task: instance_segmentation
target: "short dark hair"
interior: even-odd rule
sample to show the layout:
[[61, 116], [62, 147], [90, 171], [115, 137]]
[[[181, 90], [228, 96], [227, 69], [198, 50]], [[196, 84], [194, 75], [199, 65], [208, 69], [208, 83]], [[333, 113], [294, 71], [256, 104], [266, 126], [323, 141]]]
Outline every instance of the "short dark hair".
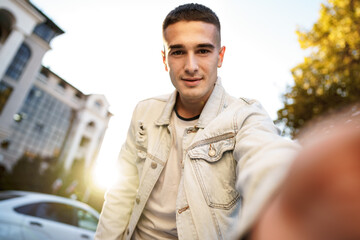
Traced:
[[176, 23], [180, 21], [200, 21], [208, 23], [215, 25], [219, 33], [219, 38], [220, 36], [220, 23], [219, 19], [215, 13], [209, 8], [203, 5], [195, 3], [191, 3], [187, 4], [181, 5], [172, 10], [166, 17], [163, 22], [162, 31], [163, 29], [163, 35], [164, 35], [166, 28], [170, 25]]

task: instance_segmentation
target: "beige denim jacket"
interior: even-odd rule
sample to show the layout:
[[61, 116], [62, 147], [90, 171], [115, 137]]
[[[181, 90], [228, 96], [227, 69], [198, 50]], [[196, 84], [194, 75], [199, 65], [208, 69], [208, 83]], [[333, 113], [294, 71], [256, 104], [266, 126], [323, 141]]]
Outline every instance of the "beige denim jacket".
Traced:
[[[184, 147], [183, 172], [178, 194], [176, 219], [178, 238], [186, 240], [193, 239], [230, 239], [233, 232], [238, 237], [242, 236], [252, 225], [263, 206], [274, 191], [298, 149], [296, 144], [279, 136], [277, 128], [258, 102], [252, 100], [238, 99], [230, 96], [225, 92], [219, 79], [200, 116], [197, 125], [192, 128], [187, 129], [186, 134], [195, 134], [191, 143]], [[126, 141], [121, 150], [119, 158], [119, 182], [106, 193], [104, 206], [101, 215], [95, 239], [101, 240], [130, 239], [150, 194], [166, 163], [172, 142], [170, 118], [175, 102], [177, 92], [171, 95], [148, 99], [140, 102], [134, 112]]]

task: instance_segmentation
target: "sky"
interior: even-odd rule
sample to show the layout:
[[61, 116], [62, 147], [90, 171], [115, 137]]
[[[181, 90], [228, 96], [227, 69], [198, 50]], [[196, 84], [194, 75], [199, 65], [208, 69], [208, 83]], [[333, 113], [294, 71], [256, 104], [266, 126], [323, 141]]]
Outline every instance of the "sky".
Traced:
[[[189, 2], [176, 0], [136, 0], [130, 1], [116, 0], [32, 0], [30, 1], [66, 32], [51, 41], [51, 49], [44, 58], [42, 63], [85, 94], [103, 94], [111, 105], [110, 110], [114, 115], [110, 121], [97, 162], [96, 176], [102, 186], [110, 184], [113, 180], [115, 172], [114, 167], [122, 144], [125, 140], [133, 109], [138, 101], [154, 96], [172, 92], [174, 89], [162, 63], [161, 52], [163, 47], [162, 38], [162, 22], [168, 12], [180, 5]], [[291, 85], [293, 81], [290, 70], [302, 61], [309, 52], [301, 49], [297, 40], [296, 29], [309, 30], [319, 17], [320, 6], [325, 0], [202, 0], [197, 2], [206, 5], [216, 12], [221, 22], [222, 45], [227, 46], [223, 64], [219, 71], [223, 85], [228, 93], [236, 97], [244, 97], [258, 99], [268, 112], [272, 119], [276, 120], [276, 111], [282, 107], [281, 96], [285, 91], [287, 85]]]

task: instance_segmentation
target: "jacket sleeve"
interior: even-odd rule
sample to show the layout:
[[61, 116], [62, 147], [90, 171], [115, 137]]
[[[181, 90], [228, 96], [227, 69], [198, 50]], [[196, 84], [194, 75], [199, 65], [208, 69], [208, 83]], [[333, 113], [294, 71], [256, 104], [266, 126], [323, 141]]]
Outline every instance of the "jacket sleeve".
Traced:
[[236, 135], [236, 143], [234, 151], [234, 158], [238, 160], [237, 167], [237, 175], [236, 188], [241, 194], [243, 199], [239, 222], [236, 225], [235, 234], [238, 240], [251, 228], [262, 209], [272, 196], [284, 177], [292, 161], [300, 149], [299, 145], [292, 141], [283, 137], [279, 136], [279, 131], [266, 112], [257, 101], [247, 102], [247, 106], [238, 113], [237, 122], [238, 131]]
[[126, 141], [121, 149], [118, 161], [119, 173], [117, 177], [118, 179], [114, 185], [108, 189], [105, 195], [105, 200], [99, 221], [95, 236], [95, 240], [118, 240], [123, 239], [131, 214], [133, 207], [139, 182], [138, 170], [135, 163], [137, 155], [135, 142], [136, 110], [135, 110], [131, 122]]

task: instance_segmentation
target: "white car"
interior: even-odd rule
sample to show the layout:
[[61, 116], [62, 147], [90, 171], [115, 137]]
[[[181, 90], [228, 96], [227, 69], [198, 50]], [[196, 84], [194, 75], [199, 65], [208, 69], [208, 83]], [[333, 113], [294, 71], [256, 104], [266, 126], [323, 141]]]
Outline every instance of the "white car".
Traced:
[[84, 240], [93, 239], [99, 218], [99, 213], [88, 205], [75, 200], [65, 198], [52, 195], [38, 193], [19, 191], [2, 191], [0, 194], [0, 240]]

